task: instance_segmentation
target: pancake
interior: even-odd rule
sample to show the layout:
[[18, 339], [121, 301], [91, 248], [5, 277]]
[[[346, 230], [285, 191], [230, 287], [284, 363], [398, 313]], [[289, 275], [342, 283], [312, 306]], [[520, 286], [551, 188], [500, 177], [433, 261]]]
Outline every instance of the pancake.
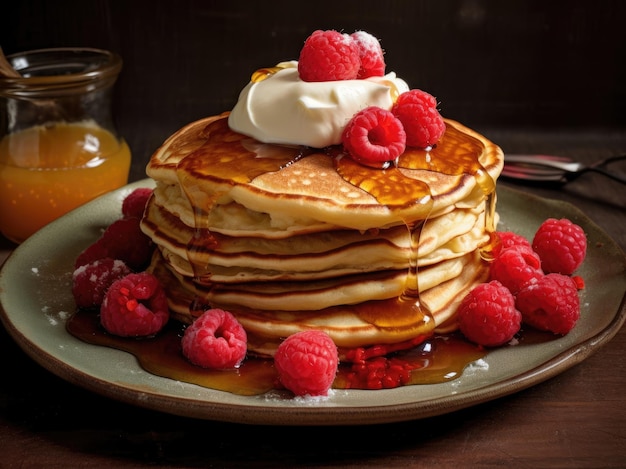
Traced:
[[[269, 239], [249, 236], [235, 237], [212, 232], [213, 243], [209, 246], [198, 246], [194, 253], [196, 263], [203, 262], [210, 273], [212, 283], [228, 283], [276, 280], [307, 280], [332, 277], [363, 272], [407, 268], [407, 260], [411, 253], [410, 237], [406, 226], [397, 226], [387, 229], [362, 232], [342, 229], [296, 235], [287, 238]], [[475, 249], [488, 240], [481, 228], [485, 225], [483, 213], [477, 209], [458, 209], [433, 220], [425, 226], [420, 235], [418, 266], [425, 266], [458, 256]], [[196, 232], [151, 199], [148, 205], [144, 231], [161, 246], [161, 251], [176, 271], [190, 277], [198, 271], [188, 260], [187, 249]]]
[[327, 331], [340, 349], [397, 343], [455, 329], [455, 307], [471, 287], [487, 278], [487, 267], [481, 256], [495, 225], [495, 182], [504, 164], [501, 150], [484, 137], [457, 122], [446, 119], [446, 133], [433, 149], [408, 148], [389, 169], [376, 169], [361, 165], [342, 153], [341, 145], [317, 149], [301, 146], [263, 143], [229, 129], [227, 113], [190, 123], [168, 138], [152, 157], [146, 171], [157, 184], [142, 221], [142, 229], [158, 246], [150, 268], [165, 286], [174, 317], [189, 324], [207, 307], [223, 308], [233, 313], [249, 333], [248, 352], [270, 356], [283, 338], [298, 331], [314, 328]]
[[215, 228], [207, 216], [234, 203], [267, 217], [265, 228], [269, 230], [321, 230], [324, 224], [360, 230], [393, 226], [435, 217], [458, 207], [473, 207], [495, 188], [495, 180], [501, 171], [503, 162], [501, 150], [482, 136], [457, 122], [446, 119], [447, 130], [438, 145], [430, 151], [415, 148], [407, 150], [399, 159], [398, 166], [387, 170], [377, 170], [363, 166], [340, 154], [332, 155], [339, 148], [330, 148], [325, 151], [308, 148], [265, 144], [229, 130], [226, 115], [206, 118], [182, 128], [167, 140], [152, 157], [146, 173], [157, 181], [157, 198], [168, 198], [162, 202], [187, 225], [198, 228], [196, 220]]
[[317, 295], [323, 299], [351, 296], [354, 300], [363, 299], [367, 309], [374, 307], [380, 314], [375, 321], [360, 309], [360, 305], [344, 304], [339, 300], [337, 306], [329, 306], [318, 309], [299, 310], [261, 309], [256, 302], [264, 297], [272, 299], [277, 307], [291, 304], [285, 297], [285, 291], [268, 290], [262, 285], [252, 285], [247, 289], [216, 292], [170, 270], [157, 251], [153, 265], [153, 272], [160, 280], [169, 293], [168, 298], [173, 316], [182, 321], [189, 323], [202, 313], [204, 305], [225, 309], [234, 313], [247, 331], [249, 351], [258, 355], [272, 355], [281, 340], [291, 334], [312, 328], [325, 330], [341, 350], [377, 344], [392, 344], [410, 340], [416, 337], [431, 335], [435, 322], [439, 333], [449, 332], [455, 329], [454, 312], [465, 294], [475, 285], [486, 280], [488, 273], [476, 252], [468, 254], [459, 260], [447, 263], [444, 269], [432, 270], [423, 276], [428, 282], [438, 284], [421, 292], [420, 298], [426, 308], [432, 312], [434, 323], [424, 325], [421, 319], [413, 321], [406, 318], [386, 324], [390, 319], [386, 312], [394, 311], [396, 300], [403, 292], [406, 273], [401, 271], [346, 277], [341, 284], [321, 283], [308, 284], [313, 297]]

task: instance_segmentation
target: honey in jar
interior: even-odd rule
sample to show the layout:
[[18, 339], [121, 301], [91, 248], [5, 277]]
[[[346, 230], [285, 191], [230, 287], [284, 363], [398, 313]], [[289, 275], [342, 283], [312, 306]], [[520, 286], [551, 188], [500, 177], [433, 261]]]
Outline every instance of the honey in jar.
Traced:
[[98, 196], [127, 184], [131, 158], [129, 147], [116, 131], [111, 114], [111, 94], [114, 83], [121, 69], [121, 59], [116, 54], [95, 49], [45, 49], [8, 56], [9, 60], [20, 74], [20, 77], [0, 77], [0, 232], [14, 242], [21, 242], [45, 225], [71, 210]]

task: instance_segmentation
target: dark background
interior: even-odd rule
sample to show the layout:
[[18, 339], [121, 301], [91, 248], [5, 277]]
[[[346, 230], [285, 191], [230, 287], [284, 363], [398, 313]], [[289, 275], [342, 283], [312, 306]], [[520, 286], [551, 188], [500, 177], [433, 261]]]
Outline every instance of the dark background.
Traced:
[[626, 1], [585, 1], [409, 0], [291, 1], [109, 0], [22, 0], [5, 3], [0, 10], [0, 44], [6, 54], [37, 48], [64, 46], [86, 46], [114, 50], [124, 58], [124, 68], [116, 87], [115, 111], [120, 132], [126, 137], [134, 153], [133, 178], [141, 177], [147, 158], [170, 133], [194, 119], [232, 109], [239, 92], [255, 69], [298, 57], [303, 42], [314, 29], [365, 30], [379, 37], [386, 52], [387, 71], [394, 70], [414, 88], [422, 88], [439, 98], [443, 116], [459, 120], [512, 147], [503, 130], [537, 129], [572, 132], [601, 128], [621, 135], [626, 127], [626, 36], [623, 23], [626, 16]]
[[[6, 53], [56, 46], [92, 46], [117, 51], [126, 62], [116, 89], [115, 105], [119, 128], [135, 153], [131, 179], [141, 178], [149, 155], [176, 129], [195, 119], [231, 109], [254, 69], [297, 57], [304, 39], [315, 29], [367, 30], [381, 39], [389, 70], [394, 70], [413, 87], [428, 90], [440, 100], [442, 113], [487, 134], [507, 152], [554, 152], [588, 161], [626, 152], [626, 1], [503, 0], [287, 1], [111, 0], [9, 0], [0, 7], [0, 44]], [[0, 355], [4, 366], [0, 386], [0, 467], [274, 467], [282, 465], [309, 467], [623, 467], [626, 459], [625, 329], [601, 350], [576, 367], [526, 391], [439, 417], [379, 426], [272, 427], [238, 425], [185, 418], [148, 410], [106, 398], [61, 379], [37, 365], [0, 326]], [[592, 173], [560, 188], [519, 186], [526, 192], [575, 204], [626, 251], [626, 200], [624, 186]], [[0, 238], [0, 257], [14, 247]], [[500, 178], [497, 186], [513, 184]]]

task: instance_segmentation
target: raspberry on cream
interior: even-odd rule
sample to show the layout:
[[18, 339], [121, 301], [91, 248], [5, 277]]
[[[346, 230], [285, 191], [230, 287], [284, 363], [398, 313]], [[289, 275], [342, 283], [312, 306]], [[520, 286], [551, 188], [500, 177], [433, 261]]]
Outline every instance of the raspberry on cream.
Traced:
[[241, 92], [238, 101], [230, 114], [228, 123], [232, 130], [254, 138], [265, 143], [292, 145], [301, 145], [317, 148], [340, 144], [342, 132], [348, 122], [356, 113], [369, 106], [376, 106], [390, 111], [397, 96], [409, 90], [407, 83], [392, 72], [382, 77], [370, 77], [366, 79], [317, 82], [307, 82], [300, 79], [296, 61], [279, 63], [280, 70], [261, 81], [251, 81]]

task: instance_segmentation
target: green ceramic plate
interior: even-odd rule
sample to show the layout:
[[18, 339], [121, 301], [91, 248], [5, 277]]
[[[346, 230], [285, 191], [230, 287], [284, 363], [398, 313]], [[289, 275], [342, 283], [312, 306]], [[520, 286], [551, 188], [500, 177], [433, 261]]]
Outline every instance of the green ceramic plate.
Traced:
[[446, 413], [513, 393], [548, 379], [579, 363], [611, 339], [623, 324], [626, 316], [626, 258], [619, 246], [581, 212], [570, 204], [543, 199], [502, 187], [498, 189], [498, 209], [501, 219], [499, 227], [531, 237], [542, 221], [549, 217], [566, 217], [581, 225], [588, 235], [588, 256], [578, 273], [585, 279], [586, 287], [581, 293], [581, 318], [574, 330], [564, 337], [542, 343], [513, 346], [492, 351], [476, 366], [469, 366], [459, 379], [441, 384], [411, 386], [379, 391], [338, 390], [327, 400], [286, 399], [273, 396], [244, 397], [156, 376], [143, 370], [132, 355], [116, 350], [84, 343], [65, 332], [65, 322], [74, 309], [71, 287], [72, 264], [77, 254], [99, 237], [103, 229], [119, 216], [122, 199], [136, 187], [151, 186], [151, 181], [143, 180], [104, 196], [72, 212], [41, 230], [17, 248], [7, 260], [0, 274], [0, 314], [5, 327], [26, 353], [47, 369], [70, 382], [117, 400], [160, 411], [197, 418], [254, 424], [283, 425], [326, 425], [371, 424], [423, 418]]

